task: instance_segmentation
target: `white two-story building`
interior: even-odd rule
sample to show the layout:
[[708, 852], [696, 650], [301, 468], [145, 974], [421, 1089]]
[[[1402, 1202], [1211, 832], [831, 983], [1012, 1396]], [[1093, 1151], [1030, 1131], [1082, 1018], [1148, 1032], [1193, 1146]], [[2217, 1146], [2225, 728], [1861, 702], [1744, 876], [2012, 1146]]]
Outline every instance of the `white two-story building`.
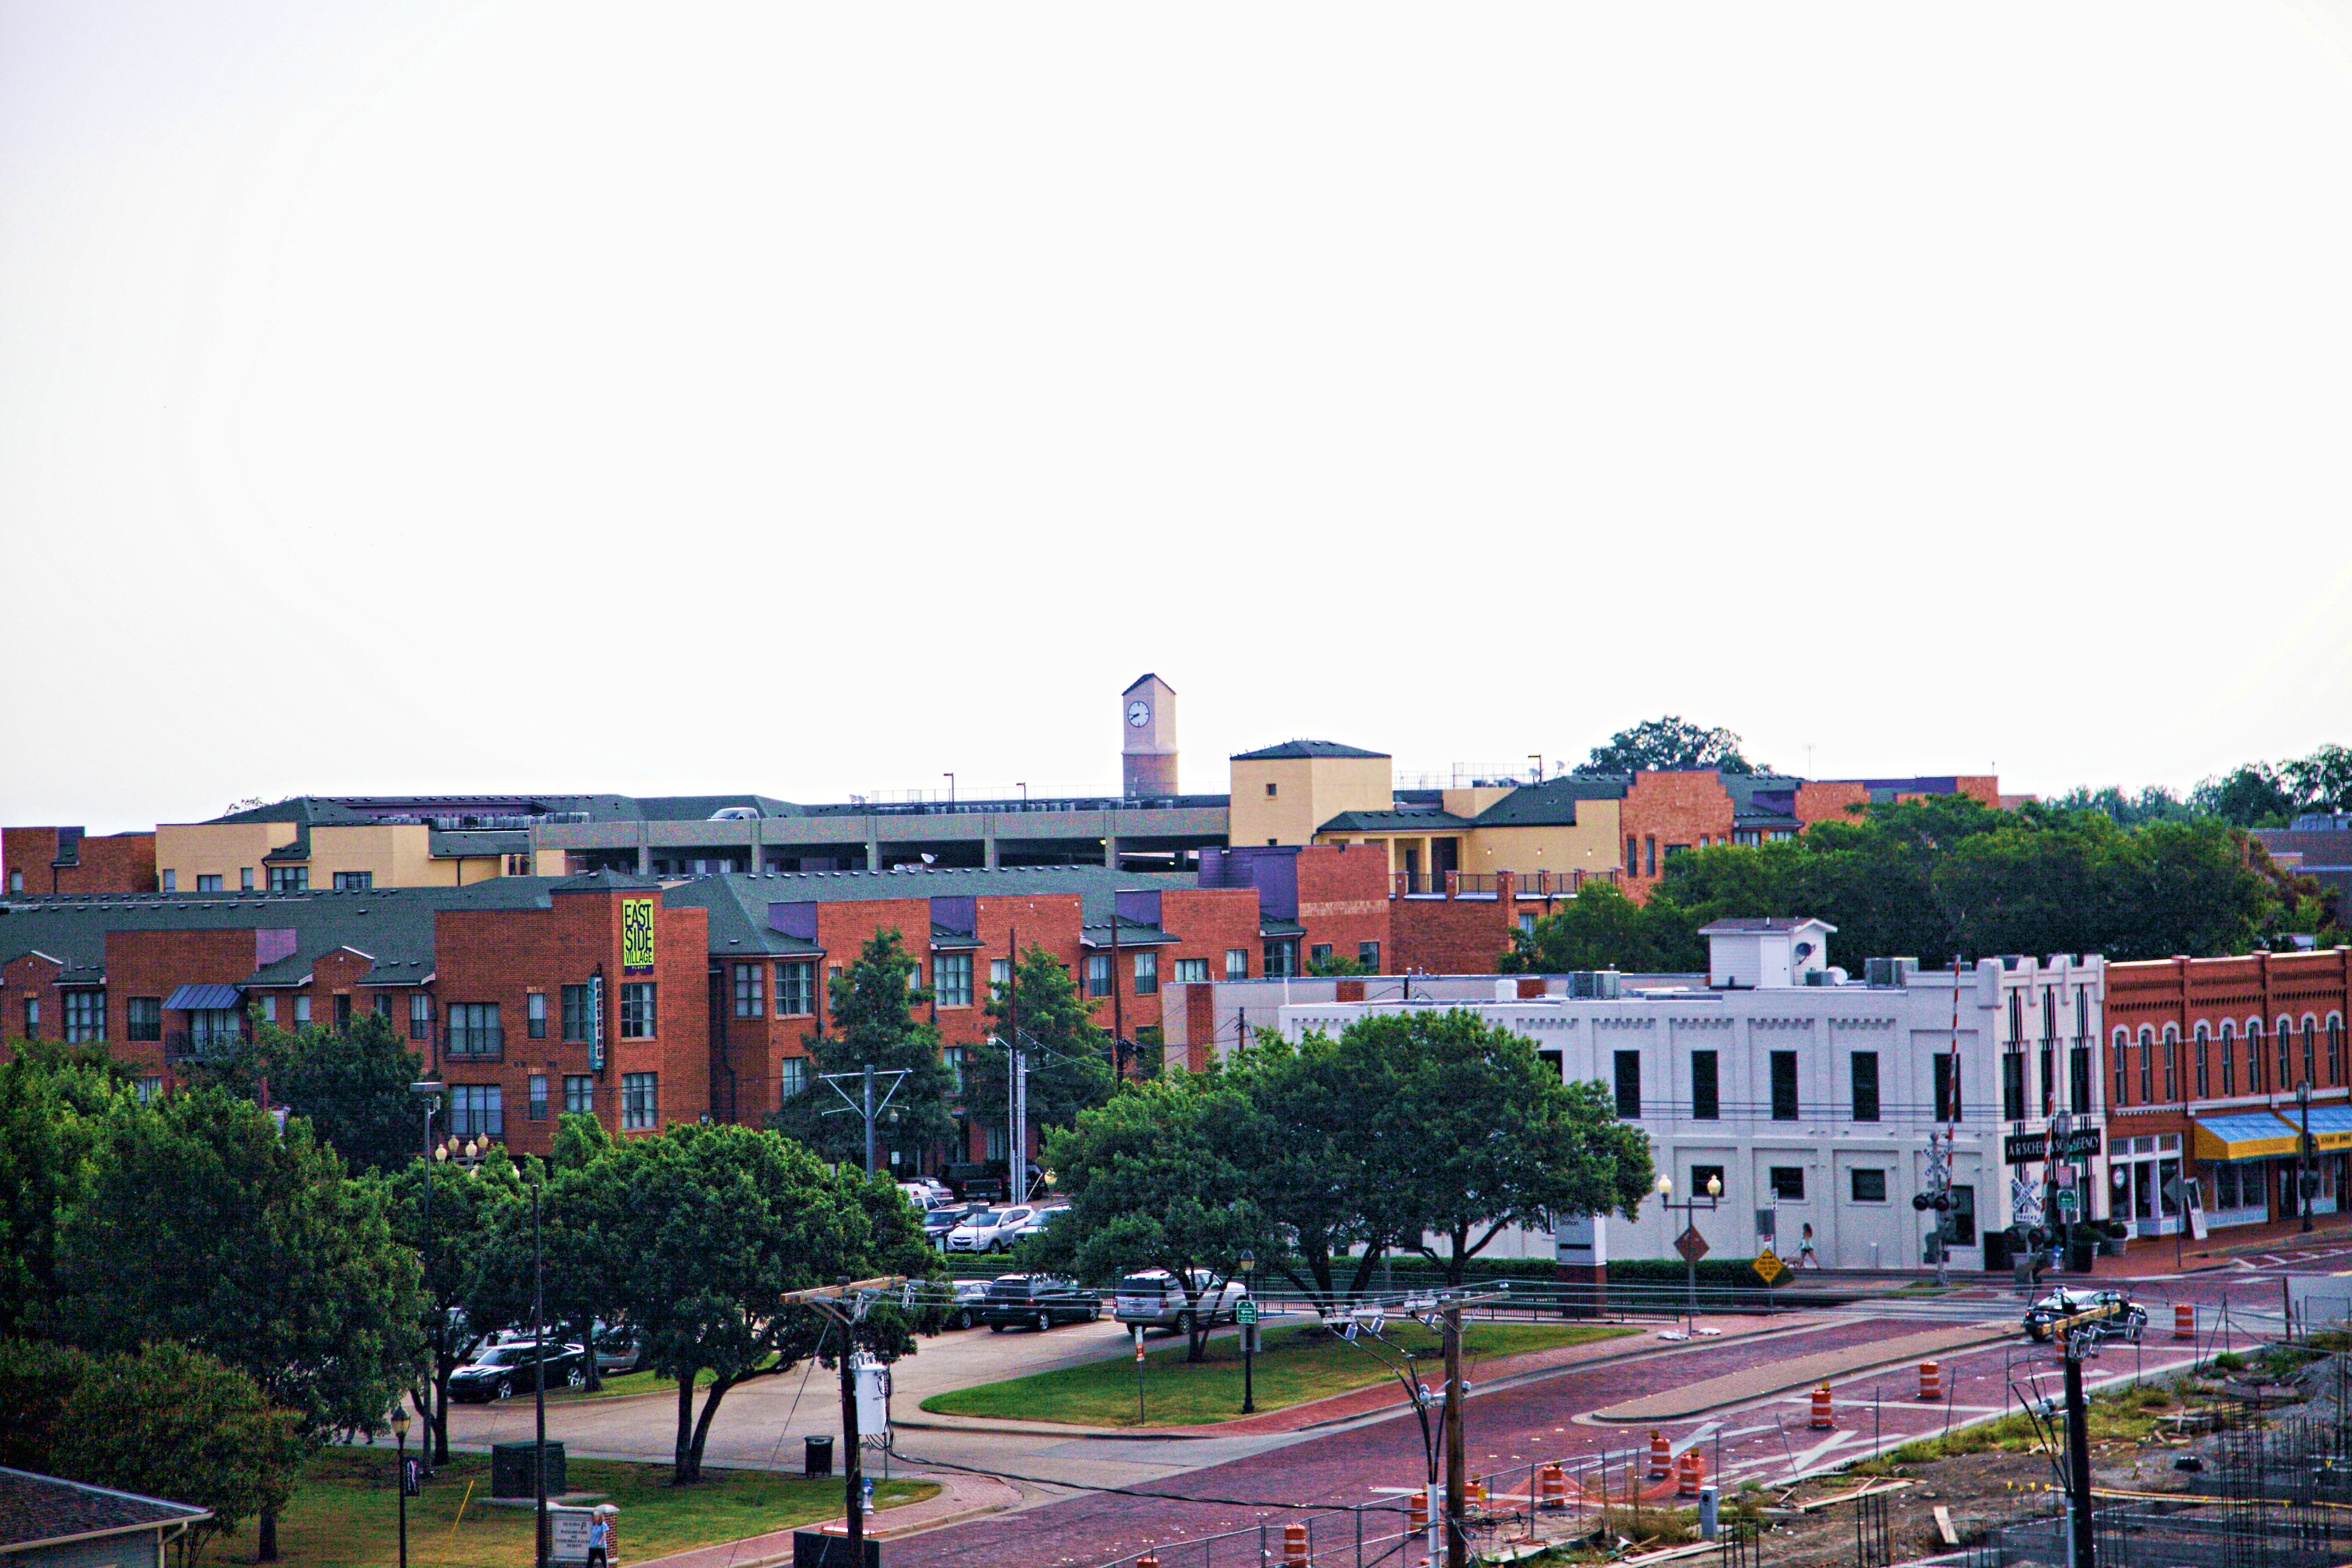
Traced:
[[[1170, 1060], [1189, 1059], [1188, 1023], [1210, 1036], [1211, 1055], [1229, 1052], [1242, 1030], [1272, 1026], [1292, 1040], [1377, 1013], [1464, 1007], [1529, 1040], [1568, 1079], [1598, 1081], [1612, 1095], [1621, 1116], [1647, 1132], [1658, 1171], [1672, 1177], [1675, 1204], [1721, 1183], [1718, 1206], [1689, 1215], [1648, 1200], [1634, 1221], [1608, 1221], [1605, 1253], [1614, 1258], [1668, 1258], [1687, 1218], [1717, 1257], [1751, 1255], [1769, 1243], [1792, 1266], [1904, 1268], [1929, 1264], [1935, 1215], [1914, 1209], [1913, 1197], [1929, 1190], [1931, 1142], [1949, 1137], [1953, 1268], [1985, 1267], [1984, 1238], [2063, 1189], [2102, 1218], [2105, 1188], [2097, 1050], [2104, 963], [2100, 958], [1989, 958], [1956, 973], [1899, 960], [1874, 960], [1860, 979], [1828, 965], [1829, 926], [1807, 920], [1738, 920], [1706, 928], [1713, 951], [1708, 976], [1419, 977], [1220, 984], [1212, 1005], [1171, 1007]], [[1525, 1231], [1499, 1237], [1486, 1256], [1553, 1258], [1553, 1236]], [[2064, 1115], [2066, 1157], [2048, 1164], [2051, 1121]]]

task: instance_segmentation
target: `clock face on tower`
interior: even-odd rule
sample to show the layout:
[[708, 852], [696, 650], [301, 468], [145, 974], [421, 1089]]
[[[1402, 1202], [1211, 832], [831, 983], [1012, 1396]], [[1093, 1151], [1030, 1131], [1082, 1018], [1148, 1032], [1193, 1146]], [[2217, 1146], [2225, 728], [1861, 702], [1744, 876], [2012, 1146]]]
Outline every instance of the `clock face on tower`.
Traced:
[[1131, 727], [1142, 728], [1150, 722], [1151, 712], [1150, 705], [1146, 701], [1139, 700], [1129, 703], [1126, 710], [1127, 721]]

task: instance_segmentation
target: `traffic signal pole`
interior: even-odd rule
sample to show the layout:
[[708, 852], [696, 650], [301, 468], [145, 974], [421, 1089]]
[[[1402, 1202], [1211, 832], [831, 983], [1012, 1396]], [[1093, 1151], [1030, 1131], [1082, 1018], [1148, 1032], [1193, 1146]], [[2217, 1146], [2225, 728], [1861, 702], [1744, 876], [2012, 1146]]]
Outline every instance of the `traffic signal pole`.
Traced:
[[1466, 1500], [1465, 1448], [1463, 1416], [1464, 1387], [1462, 1378], [1461, 1331], [1461, 1306], [1458, 1300], [1446, 1305], [1442, 1318], [1445, 1378], [1444, 1426], [1445, 1451], [1445, 1488], [1444, 1512], [1447, 1568], [1467, 1568], [1467, 1533], [1465, 1524]]

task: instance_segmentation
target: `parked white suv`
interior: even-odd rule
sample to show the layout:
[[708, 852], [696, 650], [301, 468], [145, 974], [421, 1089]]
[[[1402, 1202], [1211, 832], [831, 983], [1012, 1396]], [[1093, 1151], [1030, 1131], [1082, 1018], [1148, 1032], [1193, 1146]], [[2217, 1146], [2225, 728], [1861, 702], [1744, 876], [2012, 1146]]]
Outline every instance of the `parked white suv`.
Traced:
[[1208, 1326], [1235, 1319], [1238, 1304], [1248, 1293], [1239, 1279], [1226, 1279], [1219, 1288], [1213, 1271], [1199, 1268], [1189, 1271], [1198, 1307], [1188, 1305], [1184, 1287], [1166, 1270], [1155, 1268], [1123, 1277], [1116, 1288], [1113, 1316], [1122, 1324], [1191, 1332], [1197, 1310]]
[[945, 1250], [979, 1253], [1005, 1251], [1012, 1246], [1021, 1226], [1032, 1218], [1036, 1211], [1032, 1205], [992, 1208], [971, 1215], [947, 1234]]

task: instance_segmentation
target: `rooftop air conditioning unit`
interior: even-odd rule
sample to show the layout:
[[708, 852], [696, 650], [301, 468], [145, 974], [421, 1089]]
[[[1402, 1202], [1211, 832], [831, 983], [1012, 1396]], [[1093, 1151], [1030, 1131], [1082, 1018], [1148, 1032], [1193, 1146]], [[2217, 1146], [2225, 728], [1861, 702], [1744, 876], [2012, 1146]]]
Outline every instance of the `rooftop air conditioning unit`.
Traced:
[[1866, 960], [1865, 980], [1869, 986], [1884, 988], [1900, 988], [1906, 984], [1908, 976], [1916, 970], [1917, 960], [1907, 957], [1884, 958], [1874, 957]]
[[1620, 998], [1622, 976], [1618, 971], [1612, 970], [1597, 972], [1570, 972], [1568, 975], [1568, 995], [1572, 999], [1614, 1000]]

